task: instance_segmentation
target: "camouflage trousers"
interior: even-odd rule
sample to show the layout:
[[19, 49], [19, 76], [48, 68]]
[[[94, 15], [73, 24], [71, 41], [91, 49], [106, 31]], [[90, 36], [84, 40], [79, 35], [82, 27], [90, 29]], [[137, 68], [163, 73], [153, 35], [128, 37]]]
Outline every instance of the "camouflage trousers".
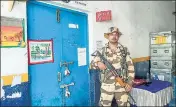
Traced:
[[111, 106], [112, 101], [115, 96], [116, 101], [119, 107], [120, 106], [130, 106], [128, 102], [128, 96], [126, 92], [125, 93], [125, 89], [120, 86], [120, 84], [116, 83], [117, 84], [113, 83], [115, 84], [110, 84], [102, 83], [101, 88], [101, 93], [100, 97], [99, 106]]

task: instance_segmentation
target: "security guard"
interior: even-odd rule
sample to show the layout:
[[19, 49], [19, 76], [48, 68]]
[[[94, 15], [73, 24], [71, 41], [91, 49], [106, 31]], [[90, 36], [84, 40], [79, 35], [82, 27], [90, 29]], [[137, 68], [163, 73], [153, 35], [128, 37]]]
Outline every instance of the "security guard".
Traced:
[[[118, 42], [119, 38], [122, 34], [117, 27], [110, 27], [108, 33], [104, 33], [104, 37], [110, 41], [100, 50], [100, 52], [115, 68], [119, 73], [121, 78], [125, 81], [126, 81], [127, 85], [126, 84], [125, 88], [122, 88], [119, 83], [115, 81], [115, 76], [111, 75], [109, 76], [109, 72], [106, 71], [106, 65], [103, 63], [102, 63], [101, 59], [97, 56], [92, 60], [90, 65], [90, 69], [100, 69], [101, 79], [101, 88], [100, 103], [99, 101], [100, 106], [111, 106], [111, 103], [114, 97], [115, 97], [118, 106], [125, 106], [129, 105], [128, 102], [128, 96], [126, 92], [128, 92], [132, 89], [132, 85], [134, 78], [135, 73], [134, 72], [134, 66], [129, 52], [127, 48], [122, 45]], [[108, 75], [108, 78], [105, 77], [107, 77]]]

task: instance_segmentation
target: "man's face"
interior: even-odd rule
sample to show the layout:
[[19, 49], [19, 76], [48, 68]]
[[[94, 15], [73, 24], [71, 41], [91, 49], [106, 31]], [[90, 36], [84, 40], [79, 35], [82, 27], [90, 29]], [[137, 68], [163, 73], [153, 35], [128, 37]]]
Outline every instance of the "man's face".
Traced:
[[109, 34], [108, 39], [110, 43], [117, 43], [119, 39], [119, 34], [116, 32], [112, 32], [114, 33]]

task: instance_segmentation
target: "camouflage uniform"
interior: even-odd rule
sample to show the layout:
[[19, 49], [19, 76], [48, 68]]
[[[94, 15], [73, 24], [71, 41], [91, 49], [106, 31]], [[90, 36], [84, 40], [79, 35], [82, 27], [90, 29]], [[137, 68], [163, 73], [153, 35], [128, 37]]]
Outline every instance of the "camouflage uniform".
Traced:
[[[119, 71], [122, 77], [122, 79], [128, 78], [128, 79], [127, 83], [132, 86], [132, 84], [134, 77], [135, 73], [134, 72], [134, 68], [132, 60], [129, 55], [130, 55], [129, 52], [126, 47], [124, 47], [120, 44], [118, 44], [117, 48], [118, 49], [114, 52], [113, 53], [109, 47], [108, 42], [103, 48], [105, 49], [105, 53], [102, 48], [102, 50], [100, 50], [100, 52], [115, 68], [115, 69], [119, 69]], [[126, 94], [125, 89], [120, 86], [120, 84], [115, 82], [115, 76], [112, 75], [107, 79], [105, 81], [104, 77], [106, 77], [109, 73], [104, 70], [100, 73], [101, 75], [101, 81], [102, 79], [101, 88], [100, 105], [103, 106], [111, 106], [112, 99], [115, 97], [116, 101], [119, 106], [127, 106], [128, 95]], [[97, 62], [101, 60], [100, 59], [97, 55], [92, 61], [90, 65], [90, 69], [98, 69]], [[127, 66], [127, 72], [122, 72], [122, 64], [121, 66], [123, 59], [124, 61], [123, 57], [124, 59], [125, 57], [125, 62]], [[127, 51], [127, 55], [124, 57], [122, 55], [125, 48]]]

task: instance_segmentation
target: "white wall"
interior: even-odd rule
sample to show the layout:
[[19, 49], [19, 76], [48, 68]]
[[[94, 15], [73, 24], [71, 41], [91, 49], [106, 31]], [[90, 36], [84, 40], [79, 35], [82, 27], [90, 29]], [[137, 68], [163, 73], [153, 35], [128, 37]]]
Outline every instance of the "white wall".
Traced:
[[[119, 28], [124, 35], [120, 38], [120, 42], [129, 48], [129, 49], [133, 58], [149, 56], [149, 32], [165, 31], [169, 30], [175, 31], [175, 16], [171, 14], [173, 13], [171, 12], [175, 11], [175, 5], [173, 2], [169, 1], [101, 1], [101, 5], [99, 1], [92, 1], [88, 2], [91, 3], [93, 8], [92, 10], [93, 14], [93, 30], [94, 28], [92, 39], [89, 41], [93, 40], [95, 45], [96, 40], [104, 40], [102, 41], [107, 42], [103, 37], [103, 33], [107, 31], [107, 29], [111, 26], [115, 26], [119, 27]], [[107, 10], [109, 9], [112, 10], [112, 21], [106, 22], [95, 22], [95, 15], [96, 11]], [[95, 50], [95, 47], [92, 48]]]
[[[28, 72], [28, 68], [27, 53], [27, 47], [23, 48], [1, 48], [1, 76], [5, 76], [9, 75], [18, 74], [26, 73]], [[1, 16], [4, 16], [18, 18], [25, 18], [25, 39], [27, 38], [26, 21], [26, 2], [21, 2], [15, 1], [14, 7], [13, 8], [11, 12], [8, 11], [8, 1], [1, 1]]]
[[[104, 32], [106, 32], [109, 27], [114, 26], [118, 26], [121, 31], [124, 35], [120, 38], [120, 42], [129, 48], [132, 58], [140, 57], [149, 56], [149, 32], [154, 31], [163, 31], [170, 30], [175, 31], [175, 16], [171, 14], [175, 10], [175, 6], [174, 2], [168, 1], [85, 1], [87, 4], [87, 6], [81, 6], [72, 2], [71, 4], [67, 4], [60, 2], [49, 2], [62, 7], [66, 7], [74, 10], [78, 10], [83, 12], [87, 12], [89, 15], [88, 19], [89, 19], [89, 44], [89, 48], [90, 55], [96, 48], [95, 44], [97, 40], [102, 40], [105, 44], [106, 41], [103, 36]], [[27, 48], [11, 48], [9, 49], [5, 48], [1, 48], [1, 76], [14, 74], [27, 73]], [[26, 18], [26, 2], [21, 2], [15, 1], [15, 4], [11, 12], [8, 12], [7, 5], [7, 1], [1, 1], [1, 16], [6, 16], [20, 18]], [[106, 22], [96, 22], [96, 18], [95, 13], [103, 10], [112, 10], [112, 21]], [[27, 39], [27, 33], [26, 36]]]

